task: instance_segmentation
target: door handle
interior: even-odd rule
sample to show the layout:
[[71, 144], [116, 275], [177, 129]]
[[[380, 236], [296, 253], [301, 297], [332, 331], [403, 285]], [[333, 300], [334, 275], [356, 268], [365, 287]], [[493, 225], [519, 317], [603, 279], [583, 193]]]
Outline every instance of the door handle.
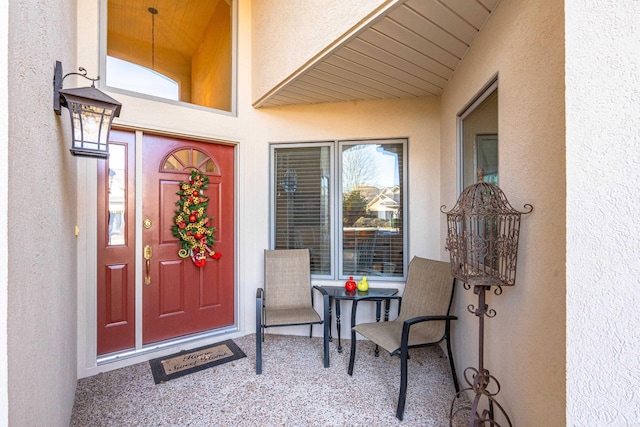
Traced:
[[152, 257], [152, 249], [150, 245], [146, 245], [144, 249], [144, 255], [146, 266], [146, 273], [144, 281], [145, 285], [150, 285], [151, 281], [150, 274], [150, 261]]

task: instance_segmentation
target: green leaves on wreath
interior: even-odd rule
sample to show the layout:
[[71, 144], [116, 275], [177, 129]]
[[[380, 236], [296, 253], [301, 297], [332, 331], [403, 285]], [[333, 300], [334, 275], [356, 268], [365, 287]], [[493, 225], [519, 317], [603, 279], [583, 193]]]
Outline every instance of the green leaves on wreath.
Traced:
[[174, 223], [171, 228], [173, 235], [179, 240], [181, 245], [186, 251], [203, 254], [211, 252], [214, 244], [214, 234], [217, 228], [210, 226], [213, 222], [213, 218], [206, 216], [206, 210], [209, 202], [208, 197], [204, 195], [203, 190], [207, 190], [209, 181], [208, 177], [197, 170], [192, 170], [190, 177], [188, 182], [181, 182], [177, 193], [180, 197], [176, 203], [177, 209], [175, 212]]

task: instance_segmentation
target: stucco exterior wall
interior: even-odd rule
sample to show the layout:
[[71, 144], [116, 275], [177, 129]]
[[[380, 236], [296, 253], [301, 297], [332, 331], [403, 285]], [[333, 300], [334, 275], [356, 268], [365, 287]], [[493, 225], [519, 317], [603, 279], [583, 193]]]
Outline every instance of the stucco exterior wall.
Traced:
[[252, 54], [253, 68], [258, 71], [252, 75], [252, 103], [257, 100], [292, 74], [306, 63], [340, 38], [381, 5], [394, 4], [397, 0], [351, 0], [347, 2], [340, 0], [316, 0], [298, 1], [276, 0], [252, 0], [252, 20], [250, 24], [253, 29]]
[[[269, 190], [269, 142], [321, 141], [331, 139], [408, 137], [409, 141], [409, 187], [410, 256], [417, 255], [439, 258], [439, 205], [440, 201], [439, 170], [440, 165], [439, 100], [435, 98], [404, 100], [386, 100], [373, 102], [324, 104], [307, 106], [256, 109], [251, 106], [252, 55], [251, 0], [239, 1], [238, 64], [238, 113], [235, 117], [193, 107], [161, 103], [120, 93], [111, 94], [123, 104], [120, 118], [116, 119], [116, 123], [147, 129], [237, 142], [237, 264], [238, 301], [240, 334], [252, 333], [255, 328], [255, 290], [263, 281], [263, 249], [268, 248]], [[79, 24], [82, 33], [98, 35], [99, 1], [80, 3], [82, 20]], [[97, 67], [99, 60], [99, 44], [97, 39], [84, 38], [79, 47], [79, 61], [86, 67]], [[80, 347], [79, 376], [85, 376], [110, 368], [93, 366], [85, 356], [95, 344], [80, 332]], [[375, 320], [375, 305], [365, 305], [358, 312], [359, 318]], [[276, 333], [306, 334], [308, 329], [300, 327], [289, 330], [279, 327]], [[92, 265], [80, 265], [81, 269], [92, 270]], [[402, 287], [397, 281], [386, 285]], [[87, 182], [92, 176], [84, 180], [81, 170], [80, 181]], [[80, 216], [86, 215], [80, 205]], [[80, 323], [84, 317], [85, 313], [80, 313]]]
[[[9, 24], [8, 79], [10, 108], [8, 156], [8, 295], [7, 327], [8, 347], [8, 424], [15, 426], [36, 426], [67, 425], [71, 414], [76, 384], [76, 245], [74, 233], [77, 194], [75, 185], [76, 161], [69, 152], [70, 133], [68, 111], [63, 109], [65, 116], [57, 117], [52, 110], [53, 104], [52, 80], [55, 61], [62, 60], [65, 72], [77, 71], [75, 29], [76, 3], [60, 0], [29, 0], [9, 3]], [[73, 78], [65, 80], [66, 87], [73, 87]]]
[[640, 9], [638, 1], [612, 2], [589, 1], [579, 2], [566, 1], [567, 205], [567, 425], [630, 426], [640, 425], [640, 366], [637, 359], [640, 349], [640, 310], [640, 260], [640, 99]]
[[[6, 237], [7, 231], [8, 195], [8, 165], [5, 161], [0, 166], [0, 302], [0, 425], [8, 425], [8, 379], [7, 314], [8, 292], [8, 241]], [[9, 121], [8, 112], [8, 78], [7, 61], [3, 60], [0, 63], [0, 158], [8, 158], [8, 125]], [[0, 58], [7, 58], [9, 18], [8, 20], [8, 3], [0, 3]]]
[[[485, 366], [500, 382], [502, 390], [497, 397], [516, 426], [564, 425], [565, 415], [565, 159], [563, 4], [554, 0], [531, 1], [513, 0], [501, 3], [462, 62], [442, 95], [441, 104], [442, 161], [441, 188], [442, 203], [452, 208], [456, 200], [456, 116], [494, 76], [498, 74], [499, 106], [499, 178], [501, 187], [514, 207], [522, 210], [525, 203], [533, 204], [533, 213], [523, 216], [520, 238], [517, 279], [514, 287], [503, 288], [502, 295], [488, 294], [487, 303], [498, 315], [485, 321]], [[460, 373], [468, 366], [478, 367], [478, 318], [467, 311], [467, 305], [477, 306], [478, 300], [471, 290], [466, 291], [460, 286], [457, 291], [456, 315], [460, 316], [453, 331], [455, 361]], [[442, 231], [446, 230], [442, 215]]]

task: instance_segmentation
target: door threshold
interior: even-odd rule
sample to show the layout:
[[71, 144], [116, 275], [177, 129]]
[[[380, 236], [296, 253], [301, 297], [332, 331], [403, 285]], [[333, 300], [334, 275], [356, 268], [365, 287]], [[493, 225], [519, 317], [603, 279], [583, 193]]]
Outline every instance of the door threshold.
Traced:
[[133, 349], [112, 353], [98, 357], [95, 363], [99, 366], [147, 355], [159, 356], [182, 350], [187, 350], [198, 346], [204, 344], [203, 341], [214, 338], [227, 335], [239, 331], [237, 327], [235, 325], [228, 327], [182, 337], [174, 339], [157, 342], [145, 345], [139, 349]]

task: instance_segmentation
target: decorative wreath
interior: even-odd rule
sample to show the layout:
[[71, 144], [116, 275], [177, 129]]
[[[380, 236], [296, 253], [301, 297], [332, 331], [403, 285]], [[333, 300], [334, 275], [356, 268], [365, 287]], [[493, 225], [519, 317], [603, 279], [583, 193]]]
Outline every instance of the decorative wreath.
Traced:
[[204, 267], [207, 254], [214, 259], [220, 259], [221, 253], [213, 251], [215, 227], [209, 226], [214, 220], [206, 215], [206, 209], [209, 201], [208, 197], [204, 195], [203, 190], [207, 189], [209, 180], [207, 176], [194, 169], [191, 174], [188, 182], [181, 182], [177, 193], [180, 197], [176, 205], [179, 208], [175, 211], [174, 224], [171, 228], [174, 236], [178, 238], [182, 247], [178, 252], [179, 256], [183, 258], [190, 257], [197, 267]]

